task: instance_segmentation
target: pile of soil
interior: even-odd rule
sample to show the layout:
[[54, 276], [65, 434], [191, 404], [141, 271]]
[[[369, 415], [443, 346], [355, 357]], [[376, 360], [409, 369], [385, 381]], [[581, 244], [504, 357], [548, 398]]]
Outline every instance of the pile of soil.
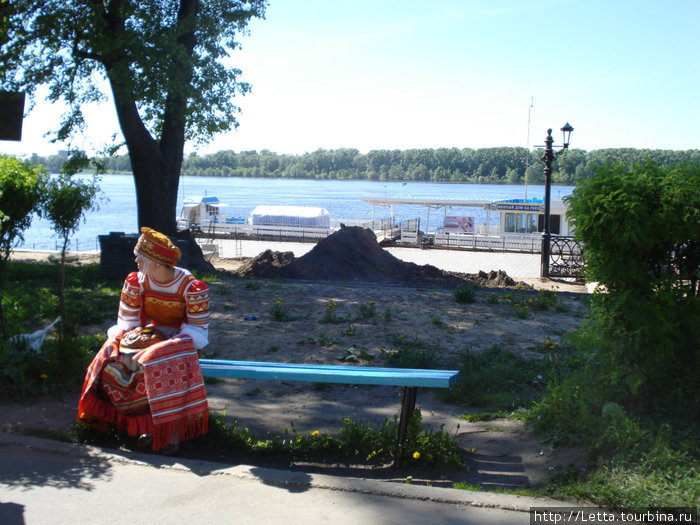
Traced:
[[268, 250], [247, 262], [236, 271], [241, 276], [246, 277], [338, 281], [357, 281], [373, 283], [431, 286], [455, 286], [469, 282], [475, 282], [481, 286], [506, 287], [520, 285], [530, 287], [524, 283], [517, 283], [503, 271], [481, 272], [477, 274], [461, 274], [443, 271], [431, 265], [420, 265], [400, 260], [381, 247], [373, 231], [359, 227], [344, 227], [318, 242], [314, 248], [302, 257], [295, 258], [292, 252], [275, 252]]
[[243, 263], [236, 271], [238, 275], [247, 277], [264, 278], [275, 278], [279, 277], [279, 272], [281, 268], [286, 266], [293, 262], [295, 257], [292, 251], [284, 252], [273, 251], [269, 249]]

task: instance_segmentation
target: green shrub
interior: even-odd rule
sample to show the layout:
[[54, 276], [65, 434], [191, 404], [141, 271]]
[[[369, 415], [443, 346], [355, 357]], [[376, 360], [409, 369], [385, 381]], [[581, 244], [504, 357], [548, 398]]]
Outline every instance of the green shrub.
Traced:
[[479, 288], [478, 284], [474, 283], [468, 283], [468, 284], [459, 286], [454, 293], [454, 297], [455, 301], [459, 304], [466, 304], [475, 302], [477, 294]]

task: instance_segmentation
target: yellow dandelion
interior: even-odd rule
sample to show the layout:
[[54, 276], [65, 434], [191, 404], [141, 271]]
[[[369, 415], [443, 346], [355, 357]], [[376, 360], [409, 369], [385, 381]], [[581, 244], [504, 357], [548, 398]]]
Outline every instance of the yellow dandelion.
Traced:
[[46, 376], [48, 375], [44, 373], [40, 375], [40, 378], [43, 380], [47, 379], [48, 376]]
[[319, 435], [319, 431], [317, 430], [316, 430], [312, 432], [312, 436], [316, 436]]
[[421, 454], [417, 451], [416, 450], [413, 454], [413, 458], [417, 460], [418, 459], [421, 457]]
[[474, 447], [473, 447], [469, 450], [473, 453], [476, 453], [477, 449]]

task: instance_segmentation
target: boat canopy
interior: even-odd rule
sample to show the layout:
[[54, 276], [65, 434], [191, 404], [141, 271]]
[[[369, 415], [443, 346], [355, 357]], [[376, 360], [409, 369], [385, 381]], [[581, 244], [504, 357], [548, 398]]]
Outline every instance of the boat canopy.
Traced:
[[187, 209], [192, 208], [205, 204], [206, 206], [222, 208], [228, 206], [227, 204], [221, 203], [217, 197], [212, 197], [206, 196], [204, 197], [189, 197], [184, 199], [183, 204], [183, 209]]
[[256, 225], [290, 226], [312, 228], [330, 228], [330, 214], [325, 208], [297, 206], [279, 206], [259, 205], [251, 213], [251, 224]]

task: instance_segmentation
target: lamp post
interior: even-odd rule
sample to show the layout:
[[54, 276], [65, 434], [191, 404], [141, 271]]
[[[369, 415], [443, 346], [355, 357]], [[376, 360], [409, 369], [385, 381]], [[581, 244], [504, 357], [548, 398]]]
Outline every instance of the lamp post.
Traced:
[[567, 122], [561, 129], [563, 136], [563, 145], [560, 150], [555, 156], [553, 148], [552, 128], [548, 129], [544, 147], [545, 151], [544, 155], [545, 167], [544, 171], [545, 177], [545, 198], [544, 221], [544, 234], [542, 239], [541, 260], [541, 278], [549, 278], [550, 241], [551, 237], [550, 221], [551, 205], [551, 185], [552, 163], [555, 158], [562, 154], [564, 150], [568, 149], [571, 132], [575, 129]]

